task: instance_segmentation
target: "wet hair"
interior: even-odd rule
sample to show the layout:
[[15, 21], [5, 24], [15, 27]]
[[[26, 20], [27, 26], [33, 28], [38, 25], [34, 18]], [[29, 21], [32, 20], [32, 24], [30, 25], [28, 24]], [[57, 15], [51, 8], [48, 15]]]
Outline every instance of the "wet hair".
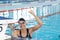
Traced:
[[25, 23], [25, 19], [24, 18], [20, 18], [18, 21], [19, 24], [19, 21], [24, 21]]

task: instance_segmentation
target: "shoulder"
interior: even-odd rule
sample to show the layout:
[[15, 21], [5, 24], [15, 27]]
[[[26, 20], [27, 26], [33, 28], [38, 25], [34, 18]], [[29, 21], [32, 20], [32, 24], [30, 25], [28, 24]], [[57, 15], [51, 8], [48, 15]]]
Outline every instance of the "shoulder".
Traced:
[[28, 28], [30, 32], [32, 32], [32, 28]]
[[19, 31], [20, 30], [15, 30], [14, 33], [18, 33]]

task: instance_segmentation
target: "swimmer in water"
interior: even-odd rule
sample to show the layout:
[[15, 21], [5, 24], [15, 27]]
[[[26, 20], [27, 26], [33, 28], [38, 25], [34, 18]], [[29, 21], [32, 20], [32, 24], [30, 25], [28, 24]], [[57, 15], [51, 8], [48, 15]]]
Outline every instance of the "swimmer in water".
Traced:
[[42, 22], [39, 18], [39, 16], [38, 18], [32, 10], [30, 10], [29, 13], [33, 15], [35, 18], [37, 22], [38, 23], [34, 26], [29, 28], [26, 28], [26, 23], [25, 19], [21, 18], [18, 20], [19, 27], [22, 29], [18, 30], [15, 30], [13, 26], [10, 26], [10, 27], [12, 31], [11, 40], [31, 40], [32, 37], [32, 33], [37, 30], [42, 26]]

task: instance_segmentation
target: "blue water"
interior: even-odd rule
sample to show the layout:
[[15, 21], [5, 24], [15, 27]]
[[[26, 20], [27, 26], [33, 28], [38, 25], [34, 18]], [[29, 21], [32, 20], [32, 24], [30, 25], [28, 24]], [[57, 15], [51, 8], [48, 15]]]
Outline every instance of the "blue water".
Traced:
[[[60, 40], [60, 14], [55, 15], [51, 16], [41, 19], [43, 23], [43, 24], [39, 29], [34, 32], [33, 31], [32, 37], [33, 39], [38, 40]], [[31, 24], [27, 24], [28, 27], [32, 25], [35, 25], [36, 23], [36, 21], [32, 21], [35, 22]], [[11, 30], [7, 30], [6, 33], [9, 33], [7, 34], [11, 33]]]

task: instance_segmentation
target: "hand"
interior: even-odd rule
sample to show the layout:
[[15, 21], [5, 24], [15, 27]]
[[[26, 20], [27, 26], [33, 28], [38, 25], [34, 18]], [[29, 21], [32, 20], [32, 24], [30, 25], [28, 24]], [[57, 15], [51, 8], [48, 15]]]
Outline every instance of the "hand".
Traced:
[[8, 24], [8, 27], [12, 29], [14, 28], [13, 25], [13, 23], [9, 23], [11, 24]]
[[33, 15], [35, 15], [33, 10], [30, 10], [29, 13]]

